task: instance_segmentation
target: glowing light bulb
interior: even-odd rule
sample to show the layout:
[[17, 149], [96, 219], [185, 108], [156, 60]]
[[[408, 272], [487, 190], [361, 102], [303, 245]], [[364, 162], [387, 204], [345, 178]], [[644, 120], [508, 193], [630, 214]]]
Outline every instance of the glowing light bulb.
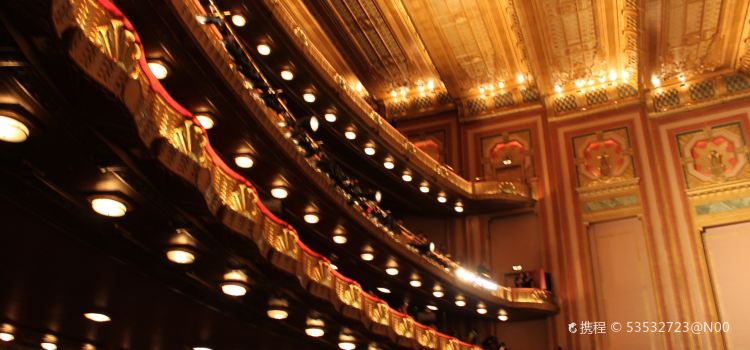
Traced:
[[256, 48], [257, 52], [261, 55], [266, 56], [270, 55], [271, 51], [271, 49], [269, 45], [265, 44], [258, 44]]
[[25, 124], [20, 121], [10, 117], [6, 116], [0, 115], [0, 141], [12, 143], [18, 143], [23, 142], [27, 140], [30, 133], [29, 129]]

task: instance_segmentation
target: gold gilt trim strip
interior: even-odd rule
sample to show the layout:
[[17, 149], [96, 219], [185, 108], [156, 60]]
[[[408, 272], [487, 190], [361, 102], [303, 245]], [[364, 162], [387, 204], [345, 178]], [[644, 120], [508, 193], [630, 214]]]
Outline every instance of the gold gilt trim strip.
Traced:
[[[415, 322], [408, 317], [388, 308], [385, 302], [365, 293], [357, 283], [332, 270], [328, 261], [305, 246], [299, 239], [295, 230], [266, 210], [258, 200], [257, 193], [251, 184], [227, 167], [211, 149], [205, 131], [195, 125], [191, 114], [174, 102], [147, 70], [145, 60], [141, 57], [135, 71], [115, 60], [131, 56], [108, 53], [94, 33], [103, 26], [109, 26], [115, 21], [128, 22], [108, 0], [54, 0], [52, 8], [54, 26], [59, 37], [68, 36], [68, 55], [90, 77], [120, 100], [133, 117], [141, 140], [155, 152], [163, 165], [196, 187], [203, 195], [210, 211], [228, 227], [256, 244], [264, 256], [276, 266], [301, 277], [301, 283], [313, 286], [311, 293], [329, 301], [346, 316], [356, 321], [370, 317], [362, 306], [362, 300], [366, 298], [377, 303], [391, 331], [411, 348], [452, 349], [478, 349]], [[538, 290], [512, 296], [520, 291], [508, 289], [506, 300], [517, 305], [527, 300], [532, 304], [548, 304], [556, 309], [548, 300], [549, 294], [540, 295]], [[133, 35], [120, 37], [138, 44], [134, 31], [129, 28]], [[183, 2], [183, 15], [194, 17]]]

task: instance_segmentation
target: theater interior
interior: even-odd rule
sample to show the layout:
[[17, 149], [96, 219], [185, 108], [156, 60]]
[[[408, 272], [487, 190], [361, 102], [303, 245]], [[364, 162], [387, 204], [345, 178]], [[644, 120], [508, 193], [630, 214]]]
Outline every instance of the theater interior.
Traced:
[[21, 0], [0, 2], [0, 349], [237, 350], [241, 349], [440, 350], [750, 349], [750, 145], [750, 0]]

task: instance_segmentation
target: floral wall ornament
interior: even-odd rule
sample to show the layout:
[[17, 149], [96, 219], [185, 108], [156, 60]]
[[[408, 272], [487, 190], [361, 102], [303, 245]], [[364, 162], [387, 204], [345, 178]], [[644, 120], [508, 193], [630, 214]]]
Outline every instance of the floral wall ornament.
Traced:
[[584, 186], [604, 183], [621, 181], [635, 176], [627, 128], [600, 131], [596, 133], [579, 136], [573, 139], [579, 186]]
[[677, 139], [682, 159], [684, 174], [688, 188], [693, 188], [738, 179], [750, 178], [750, 167], [748, 167], [748, 152], [742, 127], [740, 123], [731, 123], [678, 134]]

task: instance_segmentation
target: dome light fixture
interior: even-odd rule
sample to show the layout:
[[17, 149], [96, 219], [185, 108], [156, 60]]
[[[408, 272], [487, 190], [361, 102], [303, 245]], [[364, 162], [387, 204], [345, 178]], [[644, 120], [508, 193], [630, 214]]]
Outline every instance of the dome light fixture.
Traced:
[[348, 240], [348, 236], [347, 238], [346, 232], [343, 228], [339, 226], [333, 232], [332, 236], [332, 240], [337, 244], [345, 244]]
[[455, 212], [460, 213], [461, 213], [464, 211], [464, 207], [461, 201], [459, 200], [455, 203], [454, 208]]
[[367, 142], [364, 147], [364, 153], [369, 156], [373, 156], [376, 152], [375, 144], [371, 141], [369, 142]]
[[270, 55], [271, 51], [271, 47], [267, 44], [263, 43], [256, 45], [256, 49], [259, 54], [263, 56], [267, 56]]
[[398, 266], [395, 260], [390, 260], [386, 266], [385, 271], [388, 275], [393, 276], [399, 275], [399, 271]]
[[195, 261], [196, 257], [192, 249], [186, 246], [176, 246], [169, 248], [166, 252], [167, 259], [175, 264], [186, 265], [192, 264]]
[[339, 340], [338, 345], [339, 349], [344, 350], [352, 350], [356, 349], [356, 338], [350, 334], [345, 332], [341, 332], [339, 336]]
[[308, 336], [315, 337], [315, 338], [322, 337], [325, 333], [325, 323], [322, 319], [315, 317], [308, 317], [306, 321], [306, 325], [305, 332]]
[[195, 243], [194, 239], [186, 229], [178, 228], [170, 239], [169, 245], [166, 251], [166, 256], [168, 260], [176, 264], [185, 265], [192, 264], [196, 258], [196, 254], [194, 249]]
[[13, 327], [9, 325], [3, 325], [2, 330], [1, 332], [0, 330], [0, 341], [6, 342], [10, 342], [14, 340], [15, 338], [14, 334], [13, 333]]
[[309, 208], [311, 209], [307, 209], [303, 217], [304, 221], [310, 224], [316, 224], [320, 221], [320, 217], [315, 209]]
[[445, 192], [441, 191], [438, 195], [437, 197], [437, 201], [440, 203], [445, 203], [447, 202], [447, 198]]
[[409, 284], [413, 287], [416, 288], [418, 288], [422, 286], [422, 282], [418, 274], [417, 273], [413, 273], [410, 278]]
[[14, 118], [8, 117], [10, 116], [0, 115], [0, 141], [11, 143], [20, 143], [26, 141], [30, 135], [30, 131], [26, 125], [22, 122]]
[[381, 293], [386, 294], [390, 294], [391, 292], [392, 291], [388, 288], [384, 287], [378, 287], [375, 289]]
[[356, 130], [354, 127], [350, 126], [345, 130], [344, 134], [345, 138], [349, 140], [355, 140], [357, 137]]
[[433, 286], [433, 291], [432, 293], [434, 297], [438, 298], [442, 298], [445, 294], [441, 285], [437, 284], [435, 284], [434, 288]]
[[289, 315], [288, 311], [289, 305], [287, 300], [282, 298], [271, 298], [269, 301], [269, 306], [267, 312], [267, 316], [272, 319], [277, 320], [282, 320], [286, 319]]
[[238, 269], [233, 269], [224, 274], [222, 283], [221, 284], [221, 288], [224, 293], [230, 296], [238, 297], [243, 296], [247, 294], [248, 284], [248, 278], [247, 274], [243, 271]]
[[93, 197], [90, 202], [92, 208], [95, 212], [99, 214], [107, 217], [111, 217], [115, 218], [122, 217], [127, 213], [128, 209], [127, 205], [123, 201], [116, 198], [105, 196]]
[[402, 180], [405, 182], [410, 182], [413, 180], [413, 176], [411, 170], [407, 169], [405, 170], [404, 170], [401, 176]]
[[327, 122], [332, 123], [336, 121], [337, 119], [337, 117], [335, 113], [331, 111], [324, 114], [324, 118]]
[[425, 193], [429, 193], [430, 189], [429, 184], [427, 181], [422, 181], [420, 184], [419, 188], [420, 192]]
[[231, 21], [235, 26], [240, 27], [244, 27], [247, 23], [247, 21], [245, 17], [241, 14], [235, 14], [231, 16]]
[[374, 260], [374, 251], [372, 247], [368, 245], [364, 247], [362, 251], [360, 256], [363, 261], [369, 261], [367, 262]]
[[487, 313], [487, 309], [485, 305], [481, 302], [477, 304], [476, 311], [479, 314], [483, 315]]
[[247, 154], [245, 154], [235, 155], [234, 160], [235, 164], [240, 168], [247, 169], [251, 168], [254, 164], [254, 160], [251, 155]]
[[318, 119], [316, 116], [312, 116], [309, 121], [309, 124], [310, 128], [313, 132], [317, 132], [319, 128], [320, 124]]
[[195, 115], [195, 117], [199, 125], [203, 127], [205, 130], [209, 130], [213, 128], [215, 126], [215, 122], [212, 116], [206, 113], [200, 113]]
[[56, 343], [57, 343], [57, 339], [55, 336], [48, 334], [49, 335], [45, 335], [40, 345], [44, 350], [56, 350], [58, 347]]
[[303, 100], [308, 103], [312, 103], [316, 101], [316, 95], [310, 90], [309, 90], [303, 93]]
[[84, 313], [84, 317], [94, 322], [101, 323], [107, 322], [111, 321], [111, 318], [107, 315], [103, 313], [95, 312], [87, 312], [89, 313]]
[[506, 321], [510, 318], [509, 317], [506, 310], [502, 309], [500, 309], [498, 313], [498, 320], [505, 322]]
[[273, 186], [270, 192], [272, 197], [276, 198], [277, 199], [283, 199], [287, 198], [289, 193], [287, 187], [282, 184], [278, 184]]
[[290, 81], [294, 79], [294, 73], [288, 68], [284, 68], [280, 71], [280, 75], [283, 80]]
[[437, 311], [438, 309], [437, 305], [430, 304], [426, 305], [426, 307], [428, 310], [434, 311]]
[[150, 60], [147, 64], [153, 76], [158, 80], [162, 80], [166, 78], [169, 74], [169, 69], [165, 62], [158, 60]]
[[394, 159], [390, 156], [389, 156], [387, 157], [386, 157], [383, 163], [383, 165], [386, 169], [390, 170], [394, 169], [395, 165], [395, 163]]
[[459, 294], [460, 295], [457, 295], [454, 302], [456, 306], [462, 307], [466, 306], [466, 302], [464, 297], [463, 296]]

